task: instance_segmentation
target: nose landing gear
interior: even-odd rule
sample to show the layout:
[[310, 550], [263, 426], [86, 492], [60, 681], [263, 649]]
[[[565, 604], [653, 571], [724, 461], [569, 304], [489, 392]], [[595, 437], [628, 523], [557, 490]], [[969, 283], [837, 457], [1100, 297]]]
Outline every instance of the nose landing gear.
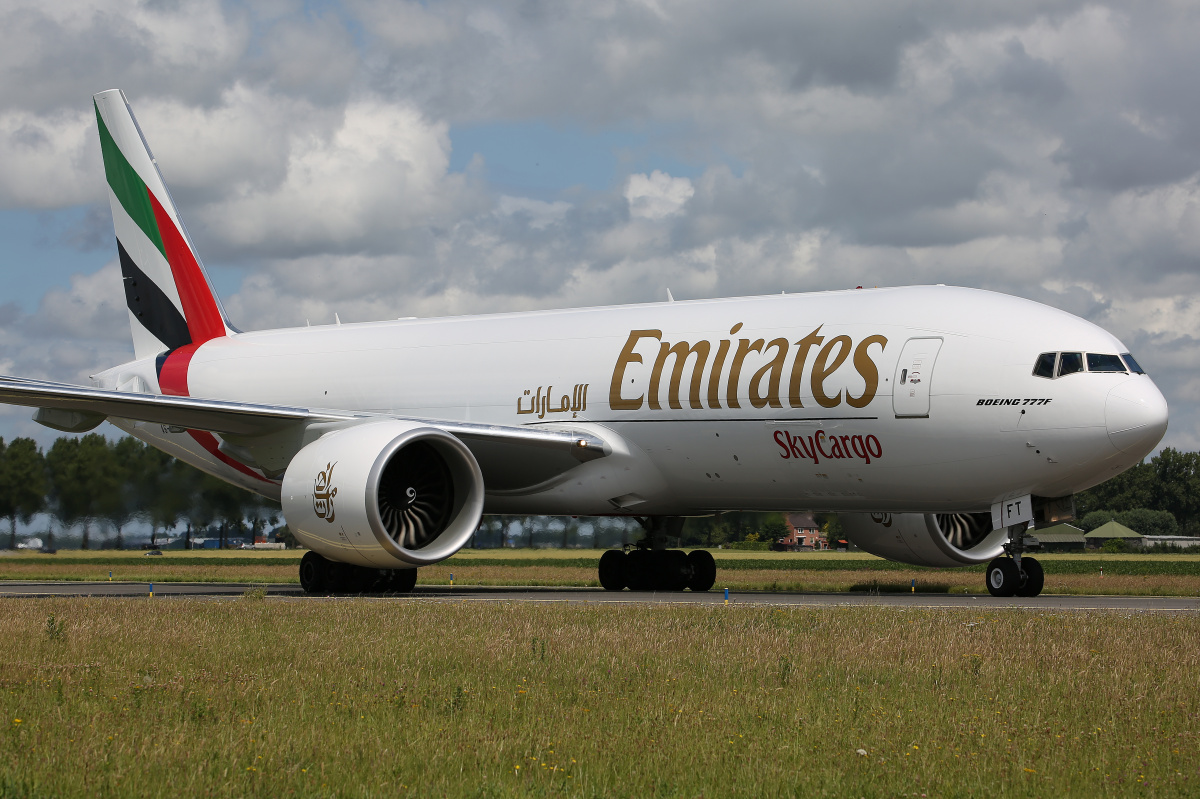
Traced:
[[667, 538], [677, 537], [684, 520], [679, 517], [653, 517], [640, 521], [648, 534], [631, 551], [611, 550], [602, 555], [598, 568], [599, 581], [606, 590], [619, 591], [627, 587], [635, 591], [681, 591], [687, 588], [699, 592], [708, 591], [715, 582], [716, 566], [712, 556], [707, 550], [695, 550], [689, 553], [666, 549]]
[[998, 597], [1009, 597], [1013, 596], [1034, 597], [1040, 594], [1044, 585], [1044, 570], [1036, 559], [1024, 555], [1024, 551], [1040, 549], [1040, 544], [1036, 538], [1025, 535], [1027, 525], [1019, 524], [1009, 528], [1009, 540], [1004, 546], [1006, 555], [995, 558], [989, 563], [986, 573], [986, 584], [990, 595]]

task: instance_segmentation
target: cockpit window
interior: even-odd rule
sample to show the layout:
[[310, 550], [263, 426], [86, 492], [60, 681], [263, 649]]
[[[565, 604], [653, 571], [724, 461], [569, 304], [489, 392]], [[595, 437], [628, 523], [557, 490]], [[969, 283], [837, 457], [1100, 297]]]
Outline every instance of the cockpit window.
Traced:
[[1100, 354], [1088, 353], [1086, 357], [1088, 372], [1125, 372], [1126, 368], [1121, 358], [1116, 355], [1108, 354]]
[[1125, 373], [1146, 374], [1130, 353], [1122, 353], [1121, 355], [1071, 352], [1050, 352], [1039, 354], [1032, 375], [1045, 378], [1052, 378], [1085, 371], [1085, 363], [1087, 372], [1108, 373]]
[[1123, 353], [1121, 356], [1130, 371], [1136, 374], [1145, 374], [1144, 371], [1130, 353]]
[[1065, 352], [1060, 355], [1058, 370], [1058, 376], [1062, 376], [1070, 374], [1084, 371], [1083, 357], [1082, 353], [1074, 352]]

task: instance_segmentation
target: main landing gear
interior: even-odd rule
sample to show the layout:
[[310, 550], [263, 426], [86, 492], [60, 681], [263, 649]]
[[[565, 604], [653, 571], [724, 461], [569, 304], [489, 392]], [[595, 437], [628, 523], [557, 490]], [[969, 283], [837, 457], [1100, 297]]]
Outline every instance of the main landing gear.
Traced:
[[348, 593], [353, 594], [376, 593], [410, 593], [416, 585], [417, 569], [375, 569], [331, 561], [310, 550], [302, 558], [299, 569], [300, 580], [303, 590], [308, 594], [329, 593]]
[[1024, 551], [1040, 549], [1040, 544], [1035, 538], [1025, 535], [1026, 525], [1020, 524], [1009, 528], [1009, 540], [1004, 546], [1006, 555], [995, 558], [989, 563], [986, 573], [986, 582], [989, 593], [997, 597], [1034, 597], [1041, 593], [1044, 583], [1044, 570], [1036, 559], [1024, 555]]
[[712, 556], [707, 550], [695, 550], [689, 553], [666, 549], [667, 538], [677, 538], [684, 520], [680, 517], [652, 517], [639, 520], [647, 534], [632, 551], [608, 550], [601, 558], [599, 565], [599, 581], [606, 590], [618, 591], [627, 587], [635, 591], [681, 591], [687, 588], [697, 592], [709, 591], [715, 582], [716, 566]]

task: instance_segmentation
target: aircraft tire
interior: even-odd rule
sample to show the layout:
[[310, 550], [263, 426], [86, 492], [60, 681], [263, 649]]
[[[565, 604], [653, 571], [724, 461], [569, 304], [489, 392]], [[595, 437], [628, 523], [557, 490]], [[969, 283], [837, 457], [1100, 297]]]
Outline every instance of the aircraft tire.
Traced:
[[390, 571], [390, 574], [386, 582], [386, 591], [396, 593], [411, 593], [414, 589], [417, 581], [418, 573], [418, 569], [413, 568], [409, 569], [395, 569]]
[[1032, 557], [1023, 557], [1022, 566], [1025, 572], [1025, 581], [1016, 592], [1016, 596], [1027, 597], [1034, 597], [1040, 594], [1044, 585], [1044, 570], [1040, 563]]
[[299, 568], [299, 576], [302, 589], [309, 594], [323, 593], [326, 589], [328, 584], [328, 571], [329, 562], [316, 552], [310, 551], [303, 556]]
[[369, 570], [350, 564], [327, 560], [327, 578], [326, 591], [331, 593], [344, 594], [350, 594], [363, 593], [368, 590], [371, 576]]
[[608, 550], [601, 557], [598, 567], [598, 576], [601, 586], [607, 591], [622, 591], [626, 586], [625, 563], [627, 554], [621, 550]]
[[344, 578], [345, 584], [343, 590], [349, 593], [358, 594], [372, 593], [382, 581], [379, 570], [357, 566], [345, 566], [346, 574]]
[[686, 553], [680, 550], [667, 550], [657, 553], [659, 557], [658, 580], [658, 590], [669, 591], [683, 591], [688, 585], [691, 574], [691, 570]]
[[637, 591], [651, 591], [656, 590], [657, 586], [658, 559], [655, 551], [646, 549], [635, 549], [625, 554], [624, 561], [624, 573], [625, 583], [630, 590]]
[[711, 589], [715, 582], [716, 572], [715, 560], [710, 552], [706, 550], [694, 550], [687, 554], [688, 562], [691, 568], [691, 575], [687, 587], [694, 592], [705, 592]]
[[1002, 556], [994, 559], [988, 564], [985, 580], [989, 593], [996, 597], [1011, 597], [1016, 594], [1020, 581], [1020, 575], [1015, 563], [1011, 558]]

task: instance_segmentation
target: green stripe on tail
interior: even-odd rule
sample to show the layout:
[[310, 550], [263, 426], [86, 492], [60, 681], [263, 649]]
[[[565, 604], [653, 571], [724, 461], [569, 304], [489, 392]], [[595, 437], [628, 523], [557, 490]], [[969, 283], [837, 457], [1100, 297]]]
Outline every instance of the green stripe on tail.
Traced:
[[146, 185], [130, 164], [109, 132], [94, 101], [107, 181], [125, 211], [163, 255], [166, 259], [166, 251], [157, 224]]

